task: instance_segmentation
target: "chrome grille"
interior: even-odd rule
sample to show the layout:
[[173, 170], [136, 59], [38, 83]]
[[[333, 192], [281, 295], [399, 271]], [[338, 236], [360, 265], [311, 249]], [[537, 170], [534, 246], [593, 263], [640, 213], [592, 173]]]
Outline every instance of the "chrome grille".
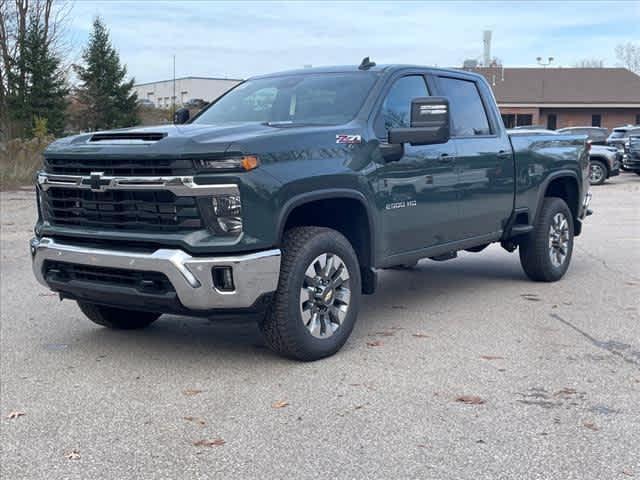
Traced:
[[201, 229], [202, 223], [196, 201], [193, 197], [177, 196], [171, 192], [161, 190], [141, 191], [113, 190], [101, 192], [74, 188], [51, 188], [42, 192], [42, 207], [44, 219], [55, 226], [76, 226], [101, 229], [153, 232], [177, 232]]

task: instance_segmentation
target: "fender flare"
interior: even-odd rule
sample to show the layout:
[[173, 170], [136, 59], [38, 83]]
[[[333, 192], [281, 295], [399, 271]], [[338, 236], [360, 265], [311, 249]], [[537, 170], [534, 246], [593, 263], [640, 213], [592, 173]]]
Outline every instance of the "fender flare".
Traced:
[[367, 220], [369, 228], [370, 255], [369, 264], [374, 265], [375, 255], [376, 216], [366, 196], [360, 191], [353, 189], [330, 188], [311, 191], [296, 195], [286, 201], [281, 209], [277, 219], [276, 228], [278, 243], [281, 244], [286, 223], [291, 213], [296, 208], [309, 203], [320, 200], [333, 199], [331, 200], [349, 199], [358, 201], [364, 208], [367, 216]]
[[[537, 220], [537, 216], [540, 210], [550, 183], [558, 179], [565, 178], [570, 178], [575, 181], [578, 189], [578, 198], [577, 213], [579, 216], [582, 195], [584, 190], [581, 186], [580, 178], [576, 172], [572, 170], [567, 170], [563, 169], [563, 170], [554, 171], [547, 176], [540, 185], [538, 192], [535, 212], [532, 212], [530, 223], [532, 224]], [[578, 218], [574, 218], [574, 222], [578, 222]]]

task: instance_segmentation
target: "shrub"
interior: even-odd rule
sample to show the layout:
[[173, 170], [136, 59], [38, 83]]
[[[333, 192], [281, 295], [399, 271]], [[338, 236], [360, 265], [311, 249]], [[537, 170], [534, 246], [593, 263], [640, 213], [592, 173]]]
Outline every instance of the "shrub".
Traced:
[[26, 139], [13, 139], [4, 143], [0, 143], [0, 188], [4, 189], [33, 184], [34, 180], [35, 172], [41, 168], [42, 162], [42, 153], [49, 143], [55, 139], [51, 136], [44, 136], [40, 138]]

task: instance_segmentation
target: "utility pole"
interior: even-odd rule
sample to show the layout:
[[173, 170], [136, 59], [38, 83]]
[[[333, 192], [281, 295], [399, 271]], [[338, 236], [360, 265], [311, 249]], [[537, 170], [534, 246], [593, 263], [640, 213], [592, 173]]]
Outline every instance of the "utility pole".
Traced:
[[172, 108], [172, 118], [176, 117], [175, 116], [176, 106], [176, 86], [175, 65], [175, 53], [173, 56], [173, 87]]

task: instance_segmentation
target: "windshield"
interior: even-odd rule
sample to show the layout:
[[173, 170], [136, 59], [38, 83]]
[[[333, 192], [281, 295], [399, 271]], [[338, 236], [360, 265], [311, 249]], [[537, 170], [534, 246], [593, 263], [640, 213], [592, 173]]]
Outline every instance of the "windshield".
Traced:
[[329, 125], [346, 123], [353, 119], [360, 108], [376, 79], [376, 75], [368, 72], [357, 73], [307, 74], [273, 77], [247, 81], [226, 94], [193, 121], [198, 124], [211, 124], [235, 122], [261, 122], [276, 126], [283, 126], [301, 124], [310, 125]]

